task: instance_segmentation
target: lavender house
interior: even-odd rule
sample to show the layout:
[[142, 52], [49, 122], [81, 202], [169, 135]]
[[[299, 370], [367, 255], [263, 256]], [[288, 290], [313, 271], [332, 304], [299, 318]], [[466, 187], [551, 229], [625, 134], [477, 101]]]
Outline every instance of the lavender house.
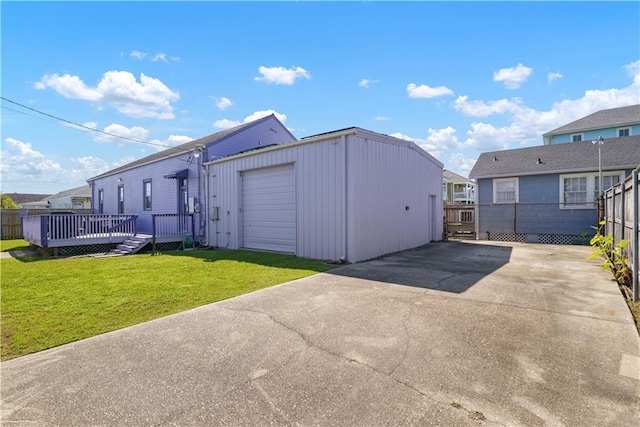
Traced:
[[[162, 235], [162, 228], [172, 228], [174, 234], [182, 234], [186, 228], [193, 228], [194, 239], [198, 241], [204, 236], [207, 218], [207, 200], [205, 194], [205, 181], [203, 163], [218, 158], [258, 148], [297, 140], [273, 114], [263, 118], [164, 150], [88, 179], [92, 194], [92, 206], [94, 214], [114, 215], [119, 214], [136, 215], [136, 234]], [[175, 230], [175, 224], [179, 224], [180, 230]]]

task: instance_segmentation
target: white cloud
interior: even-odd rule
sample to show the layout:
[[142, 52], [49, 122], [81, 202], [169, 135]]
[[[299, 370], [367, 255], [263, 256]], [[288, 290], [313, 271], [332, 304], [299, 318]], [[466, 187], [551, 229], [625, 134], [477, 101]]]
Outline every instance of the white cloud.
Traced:
[[640, 86], [640, 60], [631, 63], [623, 66], [622, 68], [626, 70], [628, 74], [632, 77], [636, 86]]
[[222, 98], [214, 98], [215, 100], [216, 106], [221, 110], [223, 110], [235, 104], [229, 99], [225, 97], [220, 97]]
[[378, 121], [386, 121], [390, 120], [390, 118], [386, 116], [378, 116], [373, 120]]
[[542, 144], [541, 135], [563, 125], [601, 110], [636, 104], [640, 103], [640, 60], [621, 67], [628, 72], [633, 81], [628, 87], [585, 91], [582, 97], [575, 99], [567, 99], [554, 103], [547, 111], [539, 111], [526, 106], [521, 98], [503, 99], [495, 101], [470, 101], [467, 96], [459, 96], [453, 104], [453, 108], [467, 116], [478, 117], [485, 117], [491, 115], [503, 115], [504, 126], [496, 123], [474, 122], [467, 132], [467, 138], [463, 143], [465, 147], [481, 151], [511, 148], [511, 144]]
[[222, 129], [228, 129], [232, 128], [241, 124], [241, 122], [227, 119], [222, 119], [214, 122], [214, 127]]
[[277, 119], [284, 124], [286, 123], [287, 117], [285, 114], [282, 114], [270, 109], [271, 110], [267, 110], [257, 111], [248, 116], [244, 119], [243, 123], [247, 123], [267, 116], [272, 114], [276, 116]]
[[509, 68], [504, 68], [494, 73], [493, 80], [497, 82], [503, 82], [505, 86], [509, 89], [515, 89], [519, 88], [521, 84], [525, 82], [532, 73], [534, 68], [527, 67], [520, 63], [518, 63], [517, 66]]
[[[30, 143], [20, 141], [13, 138], [9, 137], [5, 139], [5, 142], [9, 148], [7, 152], [12, 158], [14, 160], [37, 159], [44, 158], [43, 154], [33, 149]], [[9, 163], [3, 152], [3, 160], [2, 165], [8, 167]]]
[[183, 135], [170, 135], [167, 139], [163, 140], [153, 139], [155, 140], [150, 141], [159, 152], [167, 148], [174, 147], [188, 142], [194, 140], [191, 137]]
[[116, 136], [112, 136], [99, 133], [95, 133], [94, 137], [97, 142], [104, 142], [121, 144], [133, 142], [118, 137], [130, 138], [136, 140], [143, 141], [147, 138], [149, 131], [144, 128], [136, 126], [130, 128], [116, 123], [112, 123], [104, 128], [103, 131]]
[[440, 129], [428, 128], [428, 135], [426, 141], [428, 144], [441, 150], [444, 149], [456, 148], [460, 146], [460, 144], [456, 135], [456, 129], [450, 126]]
[[453, 91], [445, 86], [431, 87], [426, 85], [422, 85], [418, 86], [413, 83], [409, 83], [406, 89], [409, 97], [412, 98], [431, 98], [443, 96], [454, 95]]
[[173, 56], [169, 58], [171, 61], [176, 62], [181, 62], [181, 57], [175, 56]]
[[103, 173], [109, 170], [110, 168], [109, 164], [104, 160], [96, 157], [90, 156], [83, 156], [85, 157], [71, 158], [72, 162], [78, 166], [75, 173], [76, 175], [80, 175], [86, 179]]
[[407, 135], [400, 133], [393, 133], [388, 136], [390, 136], [396, 138], [405, 140], [413, 142], [415, 142], [415, 139]]
[[166, 55], [166, 54], [161, 52], [156, 54], [151, 58], [151, 61], [155, 62], [160, 61], [167, 62]]
[[468, 136], [464, 143], [466, 147], [475, 149], [481, 151], [485, 151], [505, 149], [509, 149], [509, 143], [513, 140], [512, 127], [495, 127], [491, 124], [479, 122], [475, 122], [471, 124], [471, 130], [467, 131]]
[[549, 72], [547, 78], [548, 85], [551, 85], [554, 81], [562, 78], [564, 76], [559, 72]]
[[468, 177], [469, 174], [474, 165], [475, 165], [476, 159], [467, 157], [462, 153], [458, 152], [452, 152], [446, 160], [446, 168], [459, 174], [463, 176]]
[[94, 101], [100, 100], [104, 96], [98, 90], [88, 87], [78, 76], [74, 76], [67, 74], [60, 76], [56, 74], [51, 75], [45, 75], [34, 85], [36, 89], [43, 90], [48, 87], [53, 89], [60, 94], [68, 98], [80, 99]]
[[140, 60], [145, 58], [147, 55], [147, 53], [139, 51], [135, 50], [137, 51], [132, 51], [130, 54], [130, 56]]
[[68, 98], [96, 101], [111, 104], [120, 112], [126, 115], [137, 118], [147, 118], [170, 119], [174, 118], [173, 109], [171, 102], [176, 101], [180, 98], [179, 94], [170, 90], [164, 83], [157, 79], [141, 74], [139, 83], [132, 73], [124, 71], [107, 71], [103, 76], [101, 80], [95, 88], [89, 87], [78, 77], [67, 74], [60, 76], [56, 74], [43, 76], [34, 86], [38, 89], [52, 88], [60, 94]]
[[281, 67], [270, 67], [260, 66], [258, 70], [262, 77], [254, 77], [254, 81], [261, 81], [268, 84], [292, 85], [296, 80], [302, 78], [310, 80], [311, 76], [308, 71], [301, 67], [294, 66], [288, 69]]
[[378, 81], [379, 80], [363, 79], [362, 80], [358, 82], [358, 86], [364, 88], [368, 88], [373, 84], [377, 83]]
[[479, 100], [473, 101], [468, 101], [468, 95], [458, 96], [453, 105], [454, 109], [462, 113], [467, 116], [478, 117], [484, 117], [496, 114], [503, 114], [509, 112], [515, 113], [521, 109], [522, 102], [520, 98], [506, 99], [502, 99], [495, 101], [489, 101], [487, 102]]

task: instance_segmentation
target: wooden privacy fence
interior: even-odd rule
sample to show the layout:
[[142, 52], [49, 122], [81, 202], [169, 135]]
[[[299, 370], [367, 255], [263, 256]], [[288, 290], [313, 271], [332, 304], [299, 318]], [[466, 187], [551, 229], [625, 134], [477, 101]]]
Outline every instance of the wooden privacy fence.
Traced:
[[[47, 215], [57, 210], [49, 209], [31, 209], [27, 210], [23, 209], [1, 209], [0, 213], [1, 223], [1, 234], [0, 238], [3, 240], [16, 239], [23, 239], [22, 228], [22, 223], [21, 218], [24, 216]], [[92, 209], [74, 209], [73, 212], [80, 214], [92, 214]]]
[[446, 205], [444, 209], [445, 227], [447, 238], [454, 237], [460, 237], [475, 238], [475, 207], [472, 205]]
[[640, 229], [639, 206], [640, 192], [639, 177], [640, 166], [638, 166], [627, 179], [606, 191], [604, 195], [605, 231], [605, 235], [612, 234], [615, 245], [624, 239], [630, 242], [624, 250], [626, 255], [629, 259], [632, 271], [632, 277], [633, 301], [637, 302], [639, 298], [638, 282], [640, 273], [639, 253]]

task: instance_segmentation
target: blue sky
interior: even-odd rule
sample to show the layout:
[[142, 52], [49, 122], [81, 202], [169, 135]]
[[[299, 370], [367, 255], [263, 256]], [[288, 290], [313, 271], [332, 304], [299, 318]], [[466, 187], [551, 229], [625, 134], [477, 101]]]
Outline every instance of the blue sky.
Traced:
[[[298, 138], [353, 126], [412, 140], [443, 162], [446, 168], [467, 177], [480, 152], [542, 144], [542, 134], [598, 110], [640, 103], [640, 3], [636, 2], [270, 2], [1, 2], [1, 120], [1, 192], [53, 193], [85, 184], [86, 179], [169, 146], [174, 146], [274, 112]], [[149, 142], [145, 145], [91, 131], [37, 113], [29, 108], [108, 133]]]

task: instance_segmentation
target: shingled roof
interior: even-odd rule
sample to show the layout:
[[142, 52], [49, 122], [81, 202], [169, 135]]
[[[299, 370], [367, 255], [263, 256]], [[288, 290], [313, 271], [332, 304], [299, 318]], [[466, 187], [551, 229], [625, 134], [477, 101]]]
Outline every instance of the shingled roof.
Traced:
[[[594, 144], [590, 141], [576, 142], [523, 148], [482, 153], [476, 162], [470, 174], [470, 178], [476, 179], [559, 173], [567, 173], [593, 171], [598, 170], [598, 144]], [[601, 148], [602, 170], [634, 169], [640, 165], [640, 135], [633, 136], [605, 139]]]
[[[163, 150], [101, 174], [86, 180], [89, 182], [143, 165], [153, 163], [168, 158], [173, 157], [187, 153], [195, 149], [197, 145], [202, 145], [206, 146], [210, 144], [221, 140], [226, 137], [246, 128], [253, 126], [276, 115], [272, 114], [257, 120], [239, 125], [235, 127], [228, 129], [173, 147]], [[296, 138], [292, 136], [293, 140]]]
[[604, 128], [623, 126], [640, 122], [640, 104], [629, 106], [616, 108], [599, 111], [563, 126], [546, 133], [542, 136], [548, 136], [573, 132]]

